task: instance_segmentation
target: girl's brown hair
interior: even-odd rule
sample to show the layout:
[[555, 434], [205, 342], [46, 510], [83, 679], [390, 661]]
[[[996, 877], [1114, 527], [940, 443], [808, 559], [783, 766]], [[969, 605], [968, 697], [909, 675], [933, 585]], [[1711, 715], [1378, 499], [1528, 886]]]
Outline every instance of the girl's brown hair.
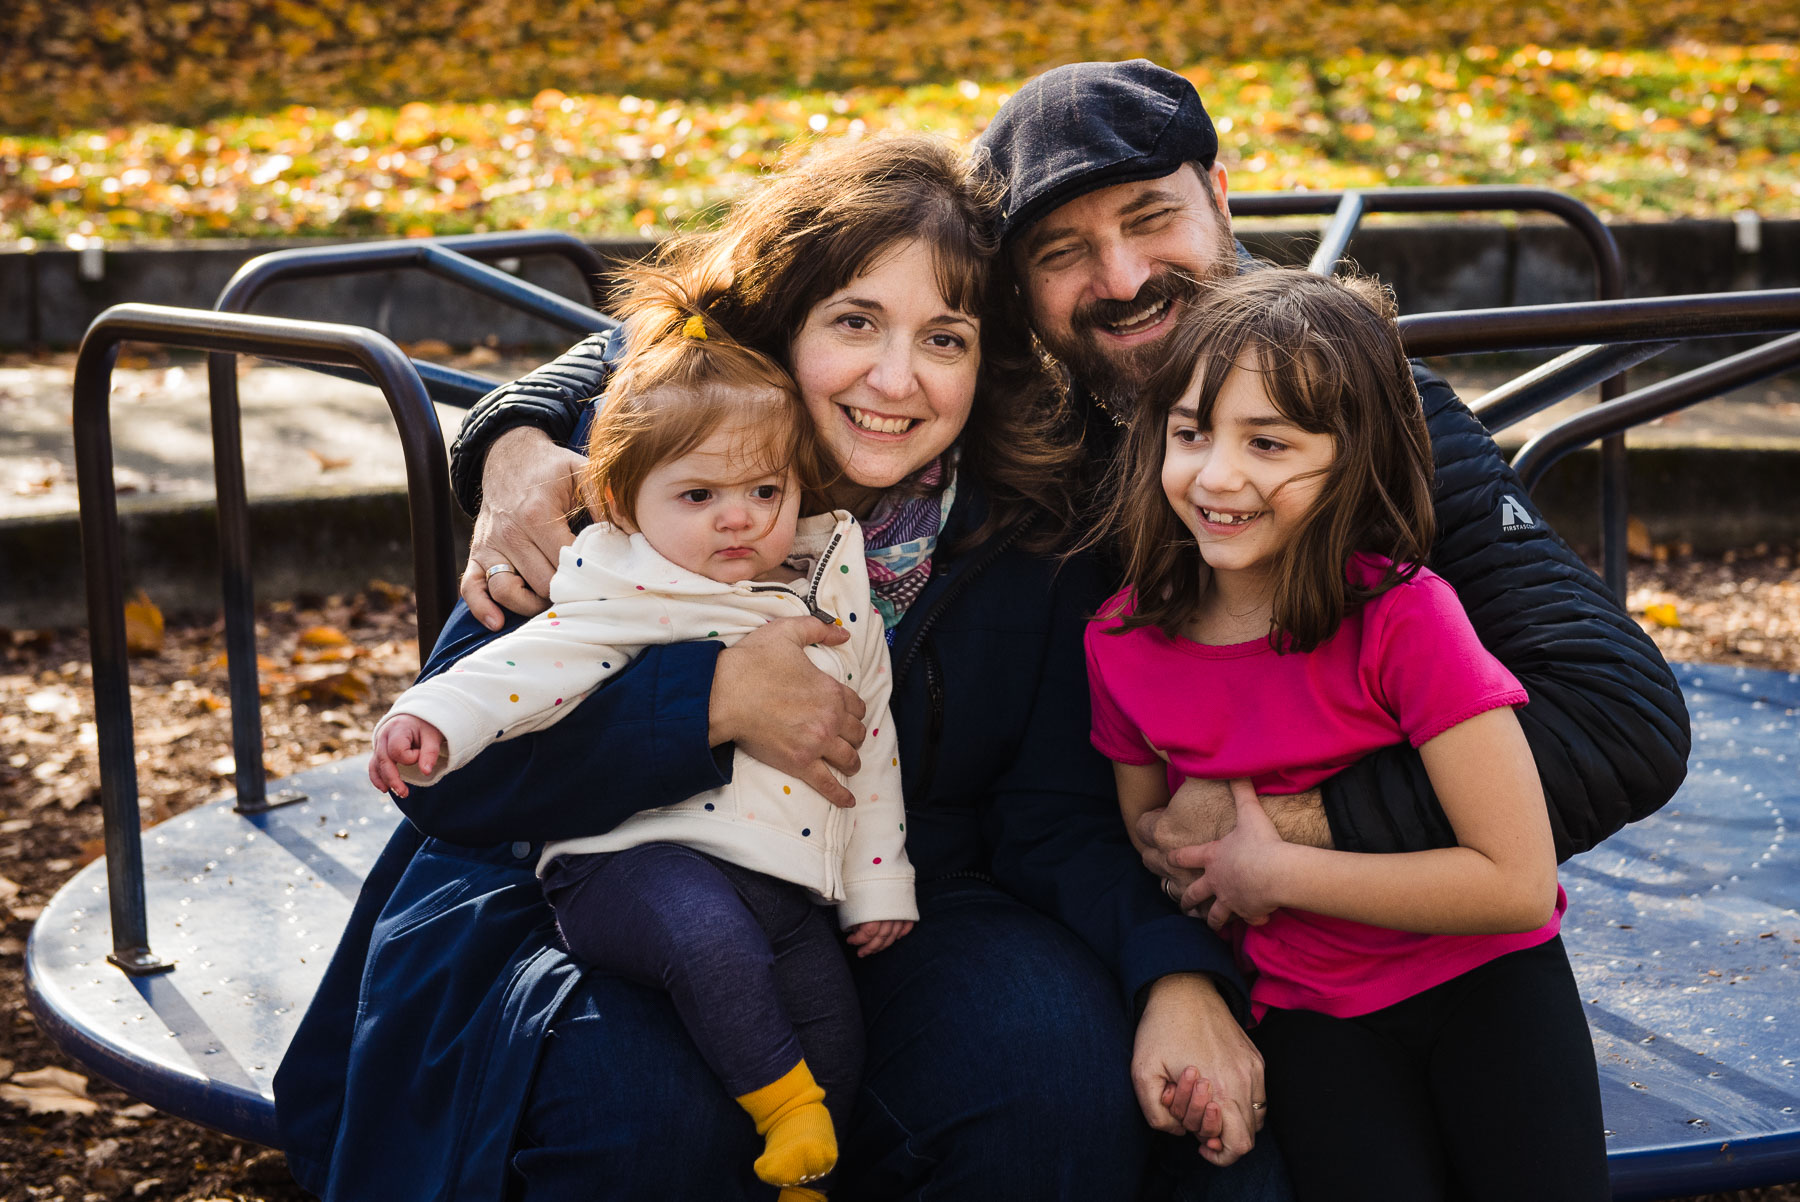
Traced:
[[745, 432], [745, 440], [737, 449], [746, 472], [795, 472], [801, 489], [815, 496], [829, 478], [812, 424], [801, 405], [792, 378], [776, 361], [736, 340], [713, 312], [725, 290], [723, 277], [696, 272], [686, 282], [648, 268], [629, 272], [629, 293], [617, 310], [628, 321], [627, 357], [607, 385], [590, 433], [581, 485], [583, 498], [596, 518], [637, 525], [635, 503], [645, 477], [659, 465], [690, 452], [724, 424]]
[[980, 319], [980, 362], [974, 407], [960, 439], [962, 471], [983, 482], [992, 502], [988, 519], [969, 541], [976, 541], [1036, 508], [1052, 517], [1033, 536], [1041, 544], [1065, 530], [1071, 513], [1067, 483], [1080, 450], [1064, 390], [1036, 350], [1019, 306], [998, 277], [993, 215], [998, 192], [950, 145], [929, 137], [903, 136], [827, 144], [772, 175], [734, 208], [718, 231], [681, 237], [664, 244], [655, 260], [658, 273], [671, 279], [712, 278], [724, 288], [708, 308], [746, 345], [783, 364], [811, 309], [891, 252], [915, 240], [929, 247], [941, 296], [950, 307]]
[[[1390, 296], [1373, 280], [1324, 278], [1297, 270], [1271, 267], [1244, 273], [1215, 285], [1169, 338], [1167, 362], [1145, 383], [1113, 471], [1102, 528], [1089, 539], [1120, 538], [1136, 609], [1120, 629], [1154, 625], [1171, 636], [1199, 607], [1206, 570], [1193, 535], [1173, 511], [1162, 489], [1161, 473], [1170, 409], [1194, 394], [1200, 430], [1209, 429], [1220, 391], [1233, 371], [1256, 372], [1274, 408], [1304, 431], [1332, 436], [1336, 453], [1316, 497], [1274, 564], [1271, 644], [1279, 651], [1310, 651], [1331, 637], [1352, 610], [1416, 574], [1429, 552], [1434, 534], [1431, 446], [1415, 384], [1399, 340]], [[1390, 564], [1371, 584], [1349, 578], [1349, 559], [1357, 551], [1382, 555]]]

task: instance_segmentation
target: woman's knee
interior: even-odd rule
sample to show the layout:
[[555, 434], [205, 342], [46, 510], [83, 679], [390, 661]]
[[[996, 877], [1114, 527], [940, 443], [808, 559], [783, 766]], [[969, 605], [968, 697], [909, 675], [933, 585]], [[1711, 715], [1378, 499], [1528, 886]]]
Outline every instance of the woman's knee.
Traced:
[[513, 1154], [513, 1167], [525, 1197], [761, 1197], [750, 1166], [760, 1147], [749, 1118], [731, 1100], [701, 1058], [663, 993], [602, 974], [591, 974], [547, 1034]]
[[1128, 1080], [1132, 1025], [1118, 989], [1104, 968], [1069, 932], [990, 887], [985, 894], [971, 887], [950, 898], [922, 894], [922, 921], [909, 938], [858, 966], [858, 982], [870, 1023], [864, 1088], [853, 1129], [850, 1173], [863, 1168], [885, 1186], [868, 1189], [873, 1196], [904, 1194], [893, 1183], [923, 1179], [944, 1192], [984, 1191], [1000, 1197], [1089, 1198], [1132, 1197], [1149, 1140]]

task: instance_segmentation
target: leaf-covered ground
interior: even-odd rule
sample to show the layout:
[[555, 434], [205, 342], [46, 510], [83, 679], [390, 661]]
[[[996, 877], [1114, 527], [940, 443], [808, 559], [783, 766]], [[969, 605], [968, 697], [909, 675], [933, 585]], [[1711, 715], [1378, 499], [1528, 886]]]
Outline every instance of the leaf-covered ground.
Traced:
[[[302, 1202], [279, 1155], [154, 1111], [94, 1077], [55, 1048], [24, 1005], [22, 954], [31, 923], [50, 894], [101, 850], [96, 755], [85, 633], [77, 631], [0, 631], [0, 1202], [144, 1199], [153, 1202]], [[258, 642], [265, 693], [266, 766], [274, 777], [327, 760], [366, 754], [373, 723], [417, 668], [412, 611], [404, 591], [381, 585], [364, 596], [265, 606], [259, 613]], [[1629, 607], [1672, 659], [1800, 669], [1800, 548], [1757, 547], [1741, 554], [1702, 558], [1664, 550], [1656, 562], [1635, 561]], [[219, 625], [173, 625], [159, 633], [148, 609], [131, 628], [148, 652], [132, 660], [132, 705], [140, 732], [176, 732], [174, 737], [140, 737], [139, 776], [147, 824], [217, 796], [229, 786], [230, 735]], [[1710, 1197], [1709, 1202], [1800, 1202], [1798, 1184]]]
[[[964, 77], [905, 84], [921, 74], [889, 64], [847, 74], [890, 82], [808, 90], [754, 72], [712, 84], [705, 69], [678, 76], [689, 88], [537, 89], [516, 100], [292, 104], [191, 124], [104, 124], [53, 134], [0, 133], [0, 244], [29, 239], [452, 233], [524, 227], [564, 228], [589, 236], [658, 234], [715, 217], [744, 186], [804, 139], [923, 129], [961, 140], [977, 135], [1025, 77], [999, 35], [973, 44], [993, 51]], [[1472, 6], [1417, 6], [1445, 25], [1436, 51], [1394, 33], [1401, 50], [1266, 48], [1249, 57], [1191, 53], [1191, 43], [1144, 37], [1160, 60], [1183, 64], [1215, 115], [1235, 190], [1276, 190], [1393, 184], [1534, 183], [1569, 191], [1611, 219], [1714, 216], [1750, 208], [1772, 217], [1800, 215], [1800, 31], [1770, 17], [1787, 40], [1624, 49], [1466, 39], [1457, 17]], [[1321, 5], [1327, 23], [1360, 12], [1379, 34], [1390, 5]], [[14, 72], [4, 92], [29, 95]], [[849, 14], [879, 6], [842, 4]]]

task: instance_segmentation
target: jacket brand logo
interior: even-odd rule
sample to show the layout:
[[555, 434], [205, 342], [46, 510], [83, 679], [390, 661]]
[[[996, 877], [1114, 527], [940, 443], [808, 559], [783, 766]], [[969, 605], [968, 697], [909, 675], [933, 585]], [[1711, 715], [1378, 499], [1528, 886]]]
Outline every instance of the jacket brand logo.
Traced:
[[1536, 527], [1537, 522], [1520, 501], [1512, 495], [1503, 495], [1501, 499], [1501, 523], [1503, 532]]

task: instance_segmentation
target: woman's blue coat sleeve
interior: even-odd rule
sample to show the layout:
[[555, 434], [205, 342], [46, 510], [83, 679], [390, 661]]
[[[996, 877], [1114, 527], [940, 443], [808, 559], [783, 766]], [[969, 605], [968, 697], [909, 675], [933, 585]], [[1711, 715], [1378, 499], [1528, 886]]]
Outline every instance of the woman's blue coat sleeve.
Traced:
[[1042, 675], [1037, 684], [1028, 731], [1012, 767], [999, 782], [984, 821], [994, 874], [1003, 887], [1072, 928], [1112, 969], [1134, 1014], [1148, 985], [1168, 974], [1195, 972], [1210, 974], [1241, 1020], [1247, 1019], [1245, 985], [1228, 948], [1204, 923], [1182, 915], [1168, 899], [1128, 838], [1117, 803], [1111, 764], [1090, 745], [1090, 705], [1082, 638], [1085, 621], [1109, 592], [1097, 558], [1088, 555], [1064, 564], [1053, 587], [1053, 614]]
[[[710, 640], [648, 648], [625, 669], [554, 726], [521, 738], [496, 743], [437, 785], [413, 788], [408, 797], [394, 799], [408, 818], [429, 835], [469, 847], [513, 841], [537, 842], [603, 833], [642, 809], [673, 803], [729, 782], [731, 746], [714, 749], [708, 745], [708, 706], [719, 643]], [[422, 679], [436, 674], [497, 634], [486, 631], [459, 602], [421, 674]]]
[[[1429, 566], [1454, 586], [1482, 642], [1525, 686], [1531, 701], [1518, 713], [1545, 788], [1559, 861], [1589, 849], [1623, 826], [1653, 812], [1669, 799], [1684, 779], [1690, 742], [1688, 715], [1676, 682], [1661, 654], [1600, 580], [1547, 524], [1485, 430], [1442, 379], [1421, 367], [1415, 369], [1436, 459], [1435, 504], [1439, 532]], [[1454, 836], [1415, 751], [1405, 745], [1373, 754], [1324, 783], [1322, 793], [1334, 843], [1344, 850], [1381, 852], [1418, 850], [1454, 844]]]

